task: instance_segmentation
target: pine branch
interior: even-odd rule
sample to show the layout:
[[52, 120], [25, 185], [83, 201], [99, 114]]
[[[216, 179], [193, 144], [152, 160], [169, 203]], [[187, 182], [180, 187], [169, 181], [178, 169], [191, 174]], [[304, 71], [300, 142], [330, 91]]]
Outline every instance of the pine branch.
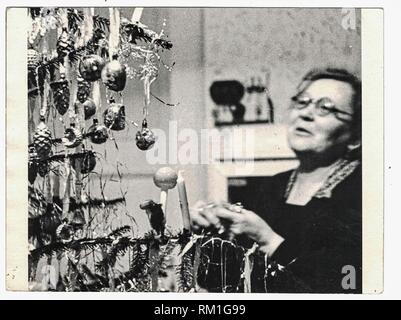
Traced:
[[117, 230], [112, 231], [108, 236], [108, 237], [113, 238], [120, 237], [127, 233], [127, 232], [131, 231], [131, 227], [126, 225], [116, 229]]
[[133, 247], [132, 258], [129, 271], [125, 274], [125, 277], [129, 279], [138, 278], [136, 277], [144, 276], [147, 274], [150, 266], [149, 261], [148, 247], [144, 248], [143, 248], [142, 244], [138, 243], [136, 243]]
[[187, 252], [181, 257], [181, 261], [179, 264], [176, 269], [177, 281], [179, 291], [187, 292], [192, 288], [193, 282], [193, 270], [192, 257], [193, 253], [191, 252], [194, 250], [191, 250]]
[[104, 269], [108, 266], [114, 267], [115, 264], [117, 260], [117, 257], [120, 256], [124, 255], [132, 244], [131, 239], [128, 237], [122, 237], [117, 240], [114, 240], [112, 245], [111, 247], [104, 258], [104, 259], [97, 263], [97, 269], [102, 270], [106, 270]]

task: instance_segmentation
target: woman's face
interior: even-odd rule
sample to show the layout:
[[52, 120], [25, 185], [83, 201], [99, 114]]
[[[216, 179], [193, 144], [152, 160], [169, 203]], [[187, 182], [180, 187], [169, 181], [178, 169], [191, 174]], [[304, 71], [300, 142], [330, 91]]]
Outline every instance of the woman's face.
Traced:
[[[291, 108], [289, 117], [288, 138], [289, 145], [298, 155], [305, 154], [310, 154], [328, 156], [340, 156], [336, 153], [344, 152], [347, 145], [351, 142], [352, 134], [352, 116], [348, 116], [350, 119], [339, 119], [332, 113], [322, 116], [317, 114], [314, 103], [311, 103], [302, 109]], [[317, 101], [322, 98], [328, 98], [333, 102], [336, 109], [352, 115], [353, 111], [352, 101], [353, 95], [353, 90], [350, 84], [340, 81], [332, 79], [319, 79], [311, 83], [302, 93], [310, 97], [313, 101]]]

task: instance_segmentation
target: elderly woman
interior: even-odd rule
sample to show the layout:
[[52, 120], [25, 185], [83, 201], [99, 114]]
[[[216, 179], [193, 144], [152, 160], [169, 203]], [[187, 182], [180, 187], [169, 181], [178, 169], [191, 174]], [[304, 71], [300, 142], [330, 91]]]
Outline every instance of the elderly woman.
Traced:
[[333, 69], [311, 71], [305, 76], [292, 100], [289, 112], [288, 135], [289, 145], [299, 159], [299, 165], [295, 170], [276, 175], [268, 182], [260, 178], [251, 179], [251, 187], [255, 192], [254, 204], [246, 209], [228, 205], [200, 206], [191, 212], [194, 228], [208, 228], [224, 226], [233, 234], [241, 238], [245, 237], [254, 241], [260, 254], [265, 259], [256, 259], [252, 279], [252, 291], [285, 292], [334, 292], [357, 293], [362, 291], [362, 258], [361, 161], [360, 157], [361, 129], [361, 84], [357, 77], [345, 70]]

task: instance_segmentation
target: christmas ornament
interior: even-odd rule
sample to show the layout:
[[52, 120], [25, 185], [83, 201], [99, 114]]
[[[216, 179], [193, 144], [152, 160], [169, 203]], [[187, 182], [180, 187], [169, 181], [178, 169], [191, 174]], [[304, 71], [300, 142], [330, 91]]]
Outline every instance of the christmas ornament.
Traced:
[[75, 124], [71, 124], [71, 127], [66, 129], [65, 132], [64, 136], [62, 139], [64, 145], [68, 148], [74, 148], [81, 144], [83, 138], [82, 133], [79, 129], [75, 127]]
[[44, 159], [48, 157], [51, 151], [51, 133], [44, 121], [45, 119], [44, 117], [40, 117], [40, 122], [35, 131], [33, 138], [33, 143], [37, 154], [39, 158], [40, 159]]
[[86, 223], [86, 222], [83, 211], [79, 208], [75, 210], [74, 213], [73, 217], [70, 223], [74, 228], [82, 228]]
[[38, 66], [40, 61], [39, 54], [37, 51], [31, 48], [27, 50], [27, 60], [28, 70], [31, 71], [35, 70]]
[[55, 235], [57, 228], [61, 223], [61, 221], [57, 211], [55, 209], [53, 204], [51, 203], [47, 203], [46, 212], [42, 217], [40, 221], [41, 227], [41, 231], [45, 233]]
[[74, 234], [73, 237], [74, 240], [78, 240], [83, 238], [83, 229], [86, 222], [83, 211], [79, 208], [74, 211], [74, 214], [70, 224], [72, 226]]
[[97, 108], [95, 103], [92, 99], [88, 98], [83, 104], [84, 108], [84, 116], [85, 120], [87, 120], [91, 118], [92, 116], [96, 114], [96, 110]]
[[58, 226], [56, 230], [56, 234], [59, 239], [64, 243], [72, 241], [74, 233], [73, 227], [65, 222], [64, 222]]
[[74, 48], [74, 40], [72, 36], [68, 33], [67, 28], [63, 28], [60, 36], [57, 41], [57, 51], [58, 57], [63, 57], [69, 54]]
[[139, 149], [144, 151], [149, 149], [152, 148], [156, 140], [156, 137], [152, 131], [148, 128], [147, 127], [147, 123], [145, 119], [142, 124], [142, 129], [136, 132], [136, 144]]
[[84, 80], [89, 81], [95, 81], [100, 79], [102, 70], [104, 68], [105, 64], [104, 60], [100, 56], [93, 54], [83, 57], [79, 65], [79, 70], [80, 74]]
[[37, 169], [40, 176], [43, 177], [44, 177], [49, 173], [50, 169], [47, 161], [39, 161], [37, 165]]
[[64, 115], [67, 111], [69, 107], [70, 96], [70, 92], [68, 80], [65, 79], [65, 74], [61, 74], [60, 76], [60, 80], [52, 83], [51, 87], [53, 91], [53, 99], [54, 105], [57, 110], [60, 114], [60, 115]]
[[90, 151], [87, 151], [85, 155], [83, 161], [81, 165], [81, 172], [82, 174], [86, 174], [94, 170], [94, 169], [96, 165], [96, 158], [94, 153]]
[[92, 143], [99, 144], [104, 143], [108, 138], [108, 130], [106, 126], [98, 124], [98, 120], [94, 119], [92, 125], [88, 128], [88, 132], [87, 135], [89, 136]]
[[121, 91], [125, 88], [126, 80], [126, 75], [127, 77], [125, 66], [120, 63], [117, 59], [117, 56], [114, 56], [112, 60], [106, 64], [101, 73], [101, 77], [102, 81], [108, 89], [115, 91]]
[[123, 130], [125, 127], [125, 106], [121, 104], [116, 103], [112, 98], [110, 101], [110, 106], [104, 113], [104, 123], [107, 128], [118, 131]]
[[79, 102], [84, 103], [88, 98], [90, 94], [91, 86], [91, 84], [87, 81], [81, 78], [78, 78], [77, 87], [77, 98]]
[[28, 160], [29, 158], [28, 165], [28, 179], [31, 184], [33, 184], [36, 178], [38, 171], [38, 166], [37, 162], [38, 160], [38, 156], [37, 154], [34, 146], [30, 146], [28, 150]]

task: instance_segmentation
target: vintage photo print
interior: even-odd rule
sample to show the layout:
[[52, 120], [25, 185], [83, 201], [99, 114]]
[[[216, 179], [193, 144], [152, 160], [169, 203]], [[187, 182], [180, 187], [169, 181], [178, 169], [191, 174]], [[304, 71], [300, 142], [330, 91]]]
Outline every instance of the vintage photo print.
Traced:
[[382, 192], [383, 84], [383, 17], [381, 9], [341, 8], [204, 8], [187, 7], [43, 7], [7, 8], [7, 289], [12, 291], [103, 292], [254, 293], [381, 293], [383, 284], [383, 196]]

